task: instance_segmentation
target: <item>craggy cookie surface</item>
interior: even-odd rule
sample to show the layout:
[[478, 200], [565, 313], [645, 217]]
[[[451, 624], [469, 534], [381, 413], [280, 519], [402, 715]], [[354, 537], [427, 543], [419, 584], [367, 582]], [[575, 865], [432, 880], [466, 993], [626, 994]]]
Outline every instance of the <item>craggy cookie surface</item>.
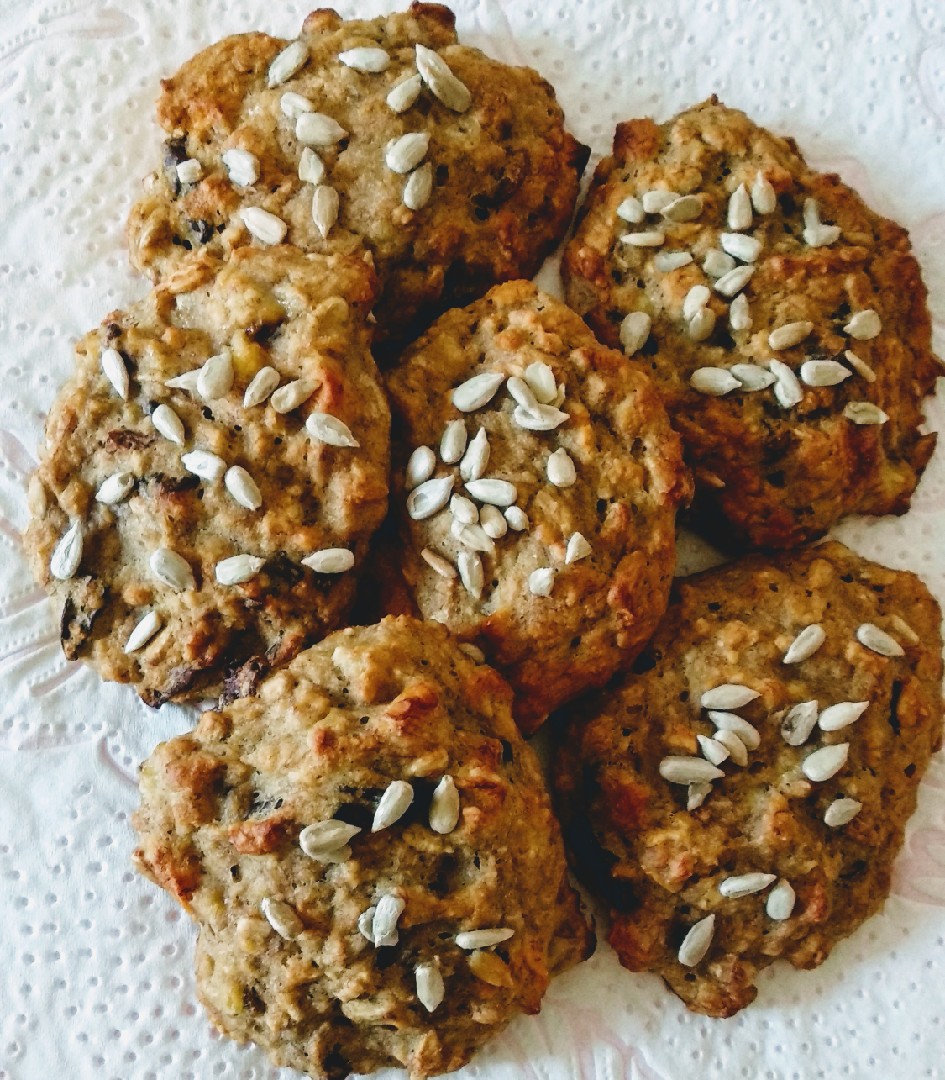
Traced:
[[645, 360], [658, 382], [673, 422], [682, 435], [698, 487], [694, 509], [699, 524], [722, 544], [791, 547], [820, 536], [845, 513], [903, 513], [935, 443], [935, 435], [919, 435], [921, 400], [942, 370], [932, 355], [926, 293], [905, 230], [870, 210], [838, 177], [810, 170], [794, 144], [757, 127], [745, 115], [710, 100], [661, 126], [646, 118], [618, 126], [612, 155], [600, 163], [563, 265], [570, 302], [605, 341]]
[[398, 1064], [416, 1078], [455, 1069], [516, 1014], [537, 1012], [550, 976], [588, 955], [590, 936], [566, 876], [562, 843], [537, 760], [514, 727], [509, 687], [492, 669], [468, 656], [442, 627], [403, 618], [336, 633], [263, 682], [257, 697], [203, 716], [195, 731], [160, 746], [142, 768], [138, 867], [179, 900], [200, 925], [197, 966], [199, 992], [219, 1030], [241, 1041], [251, 1039], [268, 1050], [275, 1062], [320, 1077], [340, 1077]]
[[556, 764], [556, 781], [573, 863], [611, 908], [610, 940], [625, 967], [658, 972], [693, 1011], [727, 1017], [754, 1000], [756, 973], [779, 956], [804, 969], [821, 964], [834, 945], [880, 908], [889, 891], [891, 867], [930, 755], [940, 742], [942, 722], [941, 611], [918, 578], [864, 560], [839, 544], [832, 543], [771, 562], [756, 558], [678, 582], [678, 595], [634, 673], [578, 710]]
[[371, 535], [386, 511], [389, 458], [389, 412], [369, 350], [367, 310], [375, 294], [375, 277], [365, 262], [344, 256], [309, 255], [282, 246], [266, 252], [243, 248], [224, 265], [192, 264], [128, 312], [116, 312], [77, 346], [76, 369], [51, 408], [39, 469], [31, 481], [32, 520], [25, 537], [37, 578], [62, 606], [61, 637], [67, 658], [88, 660], [103, 678], [131, 683], [151, 705], [208, 695], [224, 686], [228, 697], [250, 692], [260, 674], [336, 628], [351, 605], [356, 575]]
[[376, 313], [381, 337], [414, 335], [442, 308], [474, 299], [496, 281], [533, 275], [562, 236], [572, 213], [587, 153], [566, 131], [552, 88], [531, 69], [509, 67], [457, 42], [452, 13], [442, 6], [415, 4], [409, 11], [375, 19], [345, 21], [330, 9], [312, 12], [294, 44], [258, 32], [231, 37], [205, 49], [162, 84], [157, 117], [168, 137], [165, 164], [132, 212], [129, 227], [132, 261], [154, 276], [163, 276], [191, 249], [217, 255], [276, 236], [307, 250], [351, 250], [363, 240], [374, 256], [383, 287]]
[[477, 304], [447, 313], [412, 347], [388, 378], [396, 427], [395, 506], [403, 525], [396, 553], [410, 597], [425, 618], [442, 622], [462, 638], [477, 643], [516, 689], [516, 716], [524, 730], [533, 730], [553, 708], [588, 687], [601, 685], [621, 664], [629, 662], [651, 634], [665, 607], [675, 559], [674, 522], [676, 507], [690, 492], [679, 444], [650, 378], [615, 351], [601, 346], [573, 312], [526, 281], [499, 285]]

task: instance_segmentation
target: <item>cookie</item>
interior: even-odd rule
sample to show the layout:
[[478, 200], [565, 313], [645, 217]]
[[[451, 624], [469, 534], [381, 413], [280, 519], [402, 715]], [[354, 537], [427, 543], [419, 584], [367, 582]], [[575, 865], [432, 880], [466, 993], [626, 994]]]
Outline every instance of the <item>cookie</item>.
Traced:
[[415, 336], [441, 309], [479, 297], [496, 281], [532, 276], [563, 235], [572, 213], [588, 151], [565, 132], [563, 116], [550, 85], [531, 69], [505, 65], [457, 42], [452, 12], [436, 4], [413, 4], [408, 11], [369, 20], [344, 20], [332, 10], [314, 10], [293, 43], [256, 32], [229, 37], [199, 53], [163, 84], [156, 115], [167, 136], [164, 169], [150, 178], [145, 194], [132, 210], [128, 228], [132, 262], [155, 278], [163, 277], [190, 251], [223, 255], [242, 246], [282, 240], [308, 250], [350, 252], [363, 241], [373, 254], [383, 285], [376, 312], [380, 338]]
[[941, 368], [932, 353], [926, 291], [905, 230], [874, 212], [835, 175], [817, 173], [807, 165], [793, 140], [776, 137], [713, 98], [661, 125], [647, 118], [618, 125], [612, 156], [601, 161], [563, 261], [568, 299], [604, 341], [644, 360], [660, 387], [673, 423], [681, 433], [696, 480], [695, 525], [724, 547], [790, 548], [819, 537], [846, 513], [903, 513], [935, 445], [935, 434], [920, 434], [922, 397], [930, 393]]
[[526, 281], [496, 286], [481, 302], [443, 315], [388, 376], [397, 443], [392, 500], [401, 521], [401, 541], [387, 557], [398, 563], [408, 597], [424, 618], [441, 622], [462, 639], [477, 644], [514, 687], [516, 717], [526, 732], [532, 732], [552, 709], [589, 687], [600, 685], [642, 648], [665, 608], [675, 557], [674, 516], [690, 489], [678, 442], [651, 379], [618, 352], [601, 346], [573, 312]]
[[136, 864], [180, 902], [199, 925], [198, 991], [219, 1031], [240, 1041], [253, 1040], [276, 1062], [315, 1077], [339, 1077], [400, 1065], [416, 1078], [456, 1069], [516, 1014], [537, 1012], [550, 977], [588, 955], [592, 940], [566, 875], [562, 843], [537, 759], [514, 728], [510, 689], [496, 673], [434, 624], [401, 618], [333, 634], [263, 682], [257, 696], [202, 716], [195, 731], [160, 745], [142, 768]]
[[761, 555], [681, 581], [667, 616], [633, 672], [575, 712], [554, 768], [567, 839], [575, 867], [611, 908], [610, 941], [629, 970], [657, 972], [692, 1011], [728, 1017], [754, 1000], [757, 973], [780, 957], [805, 970], [823, 963], [835, 944], [881, 908], [890, 887], [891, 867], [916, 802], [916, 789], [942, 733], [941, 610], [917, 576], [876, 565], [833, 542], [766, 562]]
[[39, 468], [30, 483], [31, 522], [24, 537], [36, 577], [61, 608], [61, 640], [67, 658], [86, 660], [107, 680], [131, 683], [150, 706], [223, 692], [230, 697], [252, 692], [261, 674], [339, 626], [350, 608], [369, 539], [386, 512], [389, 463], [389, 411], [369, 349], [368, 311], [377, 290], [371, 267], [347, 256], [306, 255], [288, 246], [268, 250], [240, 249], [223, 266], [206, 260], [185, 267], [141, 303], [113, 314], [78, 344], [75, 370], [51, 407]]

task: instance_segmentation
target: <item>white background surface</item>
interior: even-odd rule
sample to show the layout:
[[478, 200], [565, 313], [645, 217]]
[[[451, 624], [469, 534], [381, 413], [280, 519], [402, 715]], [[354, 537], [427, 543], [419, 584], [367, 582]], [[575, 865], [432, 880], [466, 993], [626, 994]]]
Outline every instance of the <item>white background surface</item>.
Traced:
[[[277, 1077], [256, 1049], [241, 1050], [212, 1035], [196, 1003], [191, 972], [191, 930], [170, 900], [130, 872], [135, 766], [157, 741], [185, 728], [193, 717], [178, 708], [151, 714], [128, 689], [101, 685], [89, 671], [65, 663], [58, 649], [55, 613], [30, 582], [17, 539], [25, 520], [25, 486], [47, 407], [71, 363], [72, 340], [145, 290], [127, 267], [121, 228], [140, 177], [161, 160], [151, 109], [159, 78], [223, 33], [255, 28], [290, 37], [301, 23], [307, 5], [253, 0], [0, 1], [0, 1080], [172, 1080]], [[599, 155], [608, 148], [615, 121], [648, 114], [661, 119], [713, 92], [778, 131], [793, 134], [816, 166], [836, 169], [877, 208], [909, 226], [930, 288], [938, 351], [945, 350], [945, 10], [942, 0], [749, 3], [684, 0], [506, 0], [454, 2], [462, 37], [504, 60], [534, 65], [555, 85], [574, 131]], [[924, 785], [887, 908], [812, 974], [778, 966], [763, 977], [758, 1002], [729, 1022], [692, 1016], [652, 977], [626, 974], [604, 944], [591, 962], [552, 985], [541, 1017], [519, 1020], [462, 1075], [490, 1080], [627, 1080], [686, 1077], [945, 1077], [942, 1010], [945, 954], [945, 765], [938, 756]], [[938, 452], [907, 518], [845, 522], [838, 534], [864, 554], [918, 571], [945, 601], [945, 452]], [[390, 7], [383, 2], [337, 3], [343, 14], [374, 15]], [[927, 410], [932, 427], [945, 428], [942, 395]]]

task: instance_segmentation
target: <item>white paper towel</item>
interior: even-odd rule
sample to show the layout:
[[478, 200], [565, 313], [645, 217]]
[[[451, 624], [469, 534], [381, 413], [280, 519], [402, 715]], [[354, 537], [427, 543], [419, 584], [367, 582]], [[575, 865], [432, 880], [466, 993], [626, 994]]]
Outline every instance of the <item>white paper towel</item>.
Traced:
[[[60, 656], [53, 608], [32, 584], [17, 539], [25, 520], [25, 477], [31, 468], [45, 412], [71, 364], [72, 342], [113, 308], [141, 296], [146, 286], [129, 271], [121, 230], [139, 178], [160, 158], [152, 108], [159, 78], [219, 35], [255, 28], [291, 37], [307, 11], [305, 3], [232, 0], [0, 0], [0, 873], [0, 1080], [172, 1080], [278, 1077], [258, 1050], [238, 1048], [212, 1034], [196, 1002], [191, 971], [192, 930], [173, 902], [131, 873], [129, 816], [136, 804], [135, 768], [156, 742], [188, 727], [193, 715], [171, 707], [153, 715], [129, 689], [106, 685]], [[535, 66], [555, 85], [573, 130], [599, 154], [607, 151], [615, 121], [641, 115], [666, 116], [713, 93], [779, 132], [793, 133], [816, 166], [836, 169], [877, 208], [909, 226], [930, 288], [938, 351], [945, 350], [945, 12], [941, 0], [793, 0], [776, 4], [733, 0], [454, 0], [462, 36], [502, 59]], [[487, 1080], [667, 1080], [678, 1077], [944, 1077], [942, 990], [945, 959], [945, 762], [939, 755], [925, 781], [887, 908], [811, 974], [778, 965], [762, 977], [758, 1002], [729, 1022], [691, 1016], [655, 977], [627, 974], [603, 943], [592, 961], [553, 984], [540, 1017], [519, 1019], [462, 1074]], [[941, 448], [905, 518], [849, 521], [837, 533], [865, 555], [918, 571], [945, 601], [945, 447]], [[395, 4], [338, 0], [343, 15], [378, 14]], [[940, 395], [928, 408], [930, 427], [945, 430], [945, 403]]]

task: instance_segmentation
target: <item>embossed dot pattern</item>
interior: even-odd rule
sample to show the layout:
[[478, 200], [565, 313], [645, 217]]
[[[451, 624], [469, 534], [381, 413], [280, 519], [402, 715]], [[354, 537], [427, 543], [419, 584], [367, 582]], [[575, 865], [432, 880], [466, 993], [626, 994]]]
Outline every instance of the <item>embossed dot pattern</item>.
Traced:
[[[151, 115], [159, 78], [220, 34], [256, 28], [290, 36], [313, 3], [205, 0], [168, 4], [153, 0], [0, 0], [0, 388], [0, 956], [0, 1080], [213, 1080], [289, 1080], [253, 1048], [238, 1048], [212, 1034], [196, 1001], [191, 970], [192, 928], [173, 903], [130, 870], [136, 766], [157, 741], [186, 729], [194, 713], [174, 707], [152, 715], [127, 689], [104, 685], [59, 654], [55, 614], [28, 577], [17, 536], [25, 521], [25, 485], [50, 401], [70, 366], [73, 339], [146, 290], [128, 269], [121, 229], [139, 181], [157, 159], [157, 130]], [[506, 61], [533, 65], [554, 83], [573, 129], [600, 157], [618, 120], [649, 113], [661, 119], [713, 92], [777, 131], [791, 132], [818, 167], [836, 169], [880, 210], [909, 226], [931, 293], [937, 348], [945, 352], [945, 11], [939, 0], [791, 0], [782, 4], [680, 0], [453, 0], [464, 38]], [[811, 974], [778, 966], [766, 972], [757, 1004], [727, 1023], [691, 1016], [653, 977], [624, 973], [605, 945], [589, 963], [551, 985], [541, 1017], [519, 1020], [462, 1074], [484, 1080], [666, 1080], [677, 1077], [733, 1078], [943, 1077], [940, 990], [945, 964], [945, 760], [938, 756], [923, 787], [886, 910]], [[935, 458], [906, 517], [844, 522], [837, 535], [869, 557], [918, 571], [945, 601], [945, 453]], [[388, 0], [336, 0], [342, 14], [373, 14], [396, 7]], [[714, 556], [692, 538], [683, 545], [682, 565], [693, 570]], [[942, 394], [927, 409], [930, 427], [945, 430]], [[546, 288], [558, 286], [554, 262], [539, 278]]]

